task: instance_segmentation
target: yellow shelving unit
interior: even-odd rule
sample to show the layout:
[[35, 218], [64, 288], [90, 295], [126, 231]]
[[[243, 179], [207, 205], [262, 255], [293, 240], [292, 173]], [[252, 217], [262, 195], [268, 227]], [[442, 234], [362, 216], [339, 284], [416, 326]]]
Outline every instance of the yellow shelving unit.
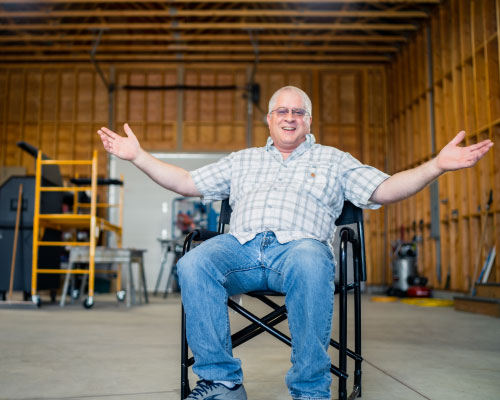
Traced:
[[[84, 301], [84, 305], [87, 309], [93, 306], [95, 273], [117, 273], [117, 292], [121, 291], [121, 267], [115, 271], [95, 269], [95, 254], [96, 244], [101, 233], [106, 231], [113, 232], [116, 236], [117, 245], [120, 249], [122, 244], [123, 186], [122, 184], [119, 204], [97, 203], [97, 193], [98, 183], [97, 172], [98, 166], [96, 149], [91, 160], [42, 160], [42, 151], [39, 151], [36, 163], [35, 198], [34, 211], [33, 236], [32, 279], [32, 301], [40, 305], [40, 297], [37, 292], [37, 280], [38, 274], [88, 274], [88, 296]], [[38, 266], [38, 254], [40, 246], [87, 246], [89, 253], [89, 269], [68, 269], [50, 268], [50, 266]], [[43, 165], [88, 165], [91, 169], [90, 186], [52, 187], [42, 186], [42, 169]], [[40, 214], [41, 195], [45, 192], [55, 192], [73, 192], [75, 200], [72, 214]], [[75, 239], [71, 241], [42, 241], [44, 229], [53, 229], [63, 231], [75, 231]], [[104, 218], [97, 216], [97, 208], [119, 207], [119, 221], [118, 225], [111, 223]], [[78, 203], [78, 192], [89, 191], [91, 195], [91, 203]], [[76, 230], [88, 230], [89, 241], [76, 241]], [[89, 209], [88, 213], [80, 215], [79, 211], [85, 208]]]

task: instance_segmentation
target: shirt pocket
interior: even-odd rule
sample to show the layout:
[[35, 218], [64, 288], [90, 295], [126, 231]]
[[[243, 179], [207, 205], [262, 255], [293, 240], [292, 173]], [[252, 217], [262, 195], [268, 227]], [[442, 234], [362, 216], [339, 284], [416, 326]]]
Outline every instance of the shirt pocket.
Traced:
[[319, 166], [311, 166], [307, 171], [305, 175], [305, 180], [303, 190], [318, 200], [325, 201], [325, 196], [328, 190], [329, 178], [329, 171], [327, 168]]
[[331, 181], [331, 168], [327, 165], [320, 165], [307, 162], [300, 162], [297, 166], [294, 172], [292, 180], [294, 185], [300, 188], [300, 193], [311, 196], [326, 203], [332, 182]]

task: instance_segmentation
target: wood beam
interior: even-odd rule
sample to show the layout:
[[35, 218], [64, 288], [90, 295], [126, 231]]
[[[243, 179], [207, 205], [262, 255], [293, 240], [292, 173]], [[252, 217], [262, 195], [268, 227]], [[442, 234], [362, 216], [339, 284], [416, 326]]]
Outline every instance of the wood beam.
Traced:
[[[107, 52], [129, 52], [166, 51], [222, 52], [226, 53], [233, 52], [247, 52], [254, 53], [254, 48], [250, 45], [193, 45], [172, 44], [168, 45], [100, 45], [97, 50], [97, 54], [101, 54]], [[365, 46], [361, 45], [357, 46], [349, 45], [344, 46], [312, 45], [303, 46], [297, 45], [293, 46], [271, 45], [259, 45], [259, 52], [311, 52], [315, 51], [334, 52], [397, 52], [399, 48], [391, 46]], [[0, 46], [2, 53], [44, 51], [53, 52], [68, 52], [77, 51], [90, 52], [93, 46], [89, 45], [62, 45], [46, 46], [48, 45], [24, 46], [19, 45], [13, 46]]]
[[373, 19], [378, 18], [427, 18], [428, 14], [422, 11], [394, 11], [390, 10], [376, 11], [344, 10], [309, 10], [305, 9], [295, 10], [272, 10], [268, 9], [236, 10], [223, 10], [219, 9], [201, 10], [187, 10], [170, 8], [163, 10], [125, 10], [121, 9], [111, 10], [101, 10], [97, 9], [89, 10], [53, 10], [47, 11], [43, 10], [31, 11], [0, 11], [0, 18], [15, 18], [19, 19], [26, 18], [56, 18], [99, 17], [184, 17], [264, 17], [303, 17], [326, 18], [369, 18]]
[[152, 29], [179, 30], [204, 29], [223, 30], [252, 30], [256, 31], [268, 29], [277, 30], [323, 30], [327, 31], [342, 30], [402, 31], [415, 31], [418, 26], [410, 24], [384, 24], [340, 23], [335, 24], [327, 23], [304, 23], [300, 24], [280, 23], [187, 23], [174, 21], [169, 23], [73, 23], [49, 24], [9, 24], [0, 26], [0, 31], [39, 30], [104, 30], [135, 30]]
[[[245, 55], [222, 55], [218, 54], [210, 55], [184, 55], [180, 54], [176, 55], [150, 55], [125, 55], [121, 54], [115, 55], [102, 55], [96, 54], [95, 59], [99, 61], [143, 61], [147, 62], [162, 61], [173, 61], [177, 62], [188, 61], [220, 61], [224, 62], [239, 61], [253, 62], [255, 57], [253, 54]], [[376, 55], [272, 55], [264, 54], [259, 56], [259, 61], [266, 61], [285, 62], [289, 61], [314, 62], [333, 62], [337, 61], [348, 62], [387, 62], [391, 60], [390, 56]], [[3, 55], [0, 60], [0, 66], [2, 62], [16, 62], [27, 61], [32, 62], [49, 61], [53, 62], [58, 61], [90, 61], [90, 56], [85, 54], [71, 55], [38, 55]]]
[[[144, 0], [0, 0], [0, 4], [62, 4], [60, 3], [69, 4], [89, 4], [106, 3], [110, 4], [121, 3], [159, 3], [164, 4], [164, 1]], [[227, 3], [231, 4], [236, 3], [265, 4], [284, 3], [284, 0], [239, 0], [235, 1], [221, 0], [175, 0], [175, 4], [216, 3]], [[342, 3], [355, 4], [365, 3], [372, 4], [377, 4], [381, 2], [381, 0], [314, 0], [314, 3], [329, 4], [338, 4]], [[391, 4], [439, 4], [441, 0], [383, 0], [384, 3]], [[285, 3], [302, 3], [307, 2], [304, 0], [286, 0]]]
[[[233, 35], [223, 34], [219, 35], [209, 34], [201, 34], [197, 35], [185, 34], [176, 35], [172, 34], [104, 34], [101, 39], [101, 43], [112, 41], [153, 41], [158, 42], [162, 41], [173, 42], [203, 41], [204, 42], [212, 41], [249, 42], [250, 39], [248, 35], [237, 34]], [[348, 35], [336, 36], [329, 34], [307, 35], [298, 33], [291, 35], [271, 35], [267, 34], [258, 36], [259, 43], [270, 41], [305, 42], [303, 41], [321, 42], [407, 42], [407, 37], [399, 35]], [[95, 35], [87, 34], [72, 35], [52, 34], [40, 35], [22, 34], [24, 35], [0, 36], [0, 42], [17, 42], [21, 41], [34, 42], [48, 41], [52, 42], [95, 41]]]

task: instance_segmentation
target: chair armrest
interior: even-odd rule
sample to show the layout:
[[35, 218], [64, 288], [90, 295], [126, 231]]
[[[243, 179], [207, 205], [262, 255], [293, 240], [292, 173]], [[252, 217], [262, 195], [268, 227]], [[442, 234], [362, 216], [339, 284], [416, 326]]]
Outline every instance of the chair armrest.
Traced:
[[192, 231], [193, 235], [191, 240], [198, 241], [204, 241], [216, 236], [220, 235], [220, 233], [215, 231], [211, 231], [206, 229], [199, 228]]
[[204, 241], [221, 234], [219, 232], [211, 231], [204, 229], [199, 228], [192, 231], [186, 236], [183, 247], [183, 255], [188, 251], [191, 249], [191, 245], [193, 241]]

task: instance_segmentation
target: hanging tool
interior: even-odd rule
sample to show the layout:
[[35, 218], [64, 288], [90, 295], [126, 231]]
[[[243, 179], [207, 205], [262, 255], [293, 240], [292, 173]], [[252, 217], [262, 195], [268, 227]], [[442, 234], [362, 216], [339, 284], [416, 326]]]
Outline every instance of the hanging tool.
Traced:
[[484, 222], [483, 222], [481, 235], [478, 249], [477, 250], [477, 254], [474, 268], [474, 272], [472, 276], [470, 295], [474, 296], [476, 292], [476, 277], [480, 262], [481, 258], [481, 254], [485, 239], [486, 232], [488, 224], [489, 212], [493, 199], [493, 191], [490, 189], [488, 201], [486, 207], [486, 214]]
[[35, 304], [30, 301], [12, 301], [13, 292], [15, 269], [17, 248], [17, 244], [19, 233], [21, 212], [22, 208], [22, 200], [23, 186], [24, 185], [20, 184], [18, 197], [17, 208], [16, 221], [13, 244], [11, 267], [9, 290], [7, 301], [0, 301], [0, 308], [6, 307], [7, 308], [20, 308], [27, 309], [38, 308]]
[[12, 256], [11, 267], [9, 290], [8, 300], [12, 300], [13, 292], [14, 275], [15, 271], [15, 267], [17, 248], [17, 243], [19, 231], [20, 218], [20, 214], [22, 207], [22, 201], [23, 185], [20, 183], [19, 188], [17, 207], [16, 222], [14, 236]]

